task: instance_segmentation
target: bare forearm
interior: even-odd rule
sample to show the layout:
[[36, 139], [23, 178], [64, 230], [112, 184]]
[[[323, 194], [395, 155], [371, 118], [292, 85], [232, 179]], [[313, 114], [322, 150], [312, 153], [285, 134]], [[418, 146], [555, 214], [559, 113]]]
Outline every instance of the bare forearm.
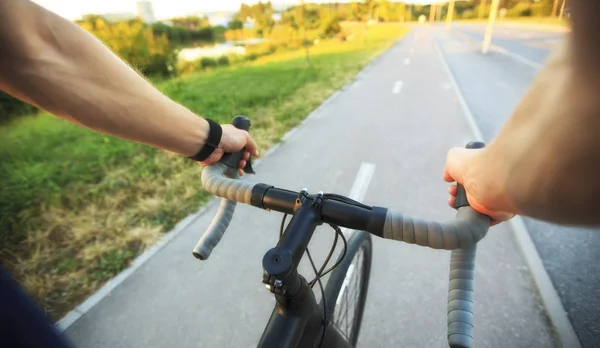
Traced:
[[[91, 35], [76, 25], [28, 1], [0, 0], [0, 50], [2, 54], [0, 68], [0, 88], [20, 98], [52, 113], [98, 131], [127, 139], [144, 143], [186, 155], [193, 155], [202, 147], [208, 132], [207, 122], [180, 105], [165, 97]], [[11, 15], [19, 12], [19, 17]]]
[[567, 41], [549, 60], [499, 135], [479, 159], [482, 163], [477, 166], [486, 169], [490, 182], [504, 192], [505, 198], [501, 200], [505, 206], [497, 209], [517, 209], [519, 213], [538, 218], [562, 223], [593, 224], [600, 223], [600, 106], [597, 93], [600, 87], [600, 80], [597, 67], [582, 70], [575, 61], [573, 41]]

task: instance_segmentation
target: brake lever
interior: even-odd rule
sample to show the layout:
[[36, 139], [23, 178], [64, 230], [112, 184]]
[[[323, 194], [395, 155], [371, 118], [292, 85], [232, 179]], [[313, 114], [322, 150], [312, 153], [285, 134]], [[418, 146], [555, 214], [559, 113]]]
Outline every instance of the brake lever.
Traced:
[[[219, 162], [220, 162], [233, 169], [238, 169], [240, 161], [241, 161], [246, 150], [244, 147], [241, 151], [233, 153], [228, 153], [224, 154]], [[249, 118], [245, 116], [237, 116], [233, 118], [232, 123], [236, 128], [244, 130], [249, 131], [251, 123]], [[252, 167], [251, 158], [252, 160], [252, 155], [250, 155], [243, 169], [245, 173], [252, 174], [256, 174]]]

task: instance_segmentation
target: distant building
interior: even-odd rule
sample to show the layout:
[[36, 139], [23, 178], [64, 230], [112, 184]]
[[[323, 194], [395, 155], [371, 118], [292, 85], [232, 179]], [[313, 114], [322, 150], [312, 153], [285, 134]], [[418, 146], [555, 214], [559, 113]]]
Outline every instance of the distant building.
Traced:
[[142, 20], [146, 23], [147, 23], [151, 24], [156, 22], [154, 15], [153, 9], [152, 2], [148, 0], [138, 0], [137, 4], [138, 6], [138, 18]]

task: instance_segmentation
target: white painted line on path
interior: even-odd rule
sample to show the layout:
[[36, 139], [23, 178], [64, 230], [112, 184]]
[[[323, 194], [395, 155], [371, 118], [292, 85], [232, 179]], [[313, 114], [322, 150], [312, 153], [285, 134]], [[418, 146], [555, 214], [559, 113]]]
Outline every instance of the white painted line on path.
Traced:
[[409, 65], [411, 62], [410, 58], [405, 58], [404, 63], [405, 66]]
[[403, 86], [403, 82], [401, 81], [396, 81], [393, 87], [392, 92], [394, 94], [398, 94], [400, 93]]
[[[360, 167], [348, 197], [358, 202], [362, 202], [364, 198], [373, 176], [375, 171], [375, 165], [371, 163], [363, 162]], [[348, 232], [346, 228], [341, 228], [342, 231], [347, 240], [352, 234]]]

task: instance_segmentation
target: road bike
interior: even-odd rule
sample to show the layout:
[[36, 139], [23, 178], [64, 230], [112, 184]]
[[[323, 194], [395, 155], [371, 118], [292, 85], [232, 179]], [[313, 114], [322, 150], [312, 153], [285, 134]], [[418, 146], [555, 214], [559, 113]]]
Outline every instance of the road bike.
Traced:
[[[386, 208], [366, 205], [341, 195], [321, 192], [312, 195], [305, 189], [299, 192], [282, 189], [265, 184], [256, 184], [239, 179], [237, 168], [242, 152], [225, 155], [220, 163], [204, 168], [201, 179], [206, 191], [222, 198], [217, 214], [193, 250], [193, 255], [200, 260], [206, 260], [223, 235], [232, 218], [237, 202], [248, 204], [262, 209], [284, 213], [279, 240], [276, 246], [266, 252], [262, 260], [263, 270], [262, 281], [275, 298], [275, 307], [257, 346], [261, 348], [331, 347], [336, 348], [356, 347], [367, 296], [373, 248], [370, 235], [438, 249], [451, 250], [448, 308], [448, 344], [454, 348], [471, 347], [473, 336], [473, 285], [476, 245], [486, 234], [490, 224], [490, 218], [478, 213], [469, 206], [464, 189], [460, 185], [455, 206], [457, 213], [455, 220], [443, 223], [414, 218]], [[307, 247], [318, 225], [329, 224], [336, 232], [332, 248], [321, 267], [317, 268]], [[316, 276], [309, 282], [298, 271], [298, 265], [306, 253]], [[237, 128], [250, 130], [250, 120], [242, 115], [232, 121]], [[342, 252], [333, 265], [326, 269], [339, 240], [343, 243]], [[321, 291], [321, 300], [318, 304], [312, 290], [317, 283]], [[356, 230], [350, 237], [346, 238], [340, 227]], [[331, 272], [325, 289], [320, 279]], [[483, 143], [469, 143], [468, 148], [482, 147]], [[290, 223], [285, 227], [286, 215], [293, 215]], [[244, 169], [252, 174], [251, 160]]]

